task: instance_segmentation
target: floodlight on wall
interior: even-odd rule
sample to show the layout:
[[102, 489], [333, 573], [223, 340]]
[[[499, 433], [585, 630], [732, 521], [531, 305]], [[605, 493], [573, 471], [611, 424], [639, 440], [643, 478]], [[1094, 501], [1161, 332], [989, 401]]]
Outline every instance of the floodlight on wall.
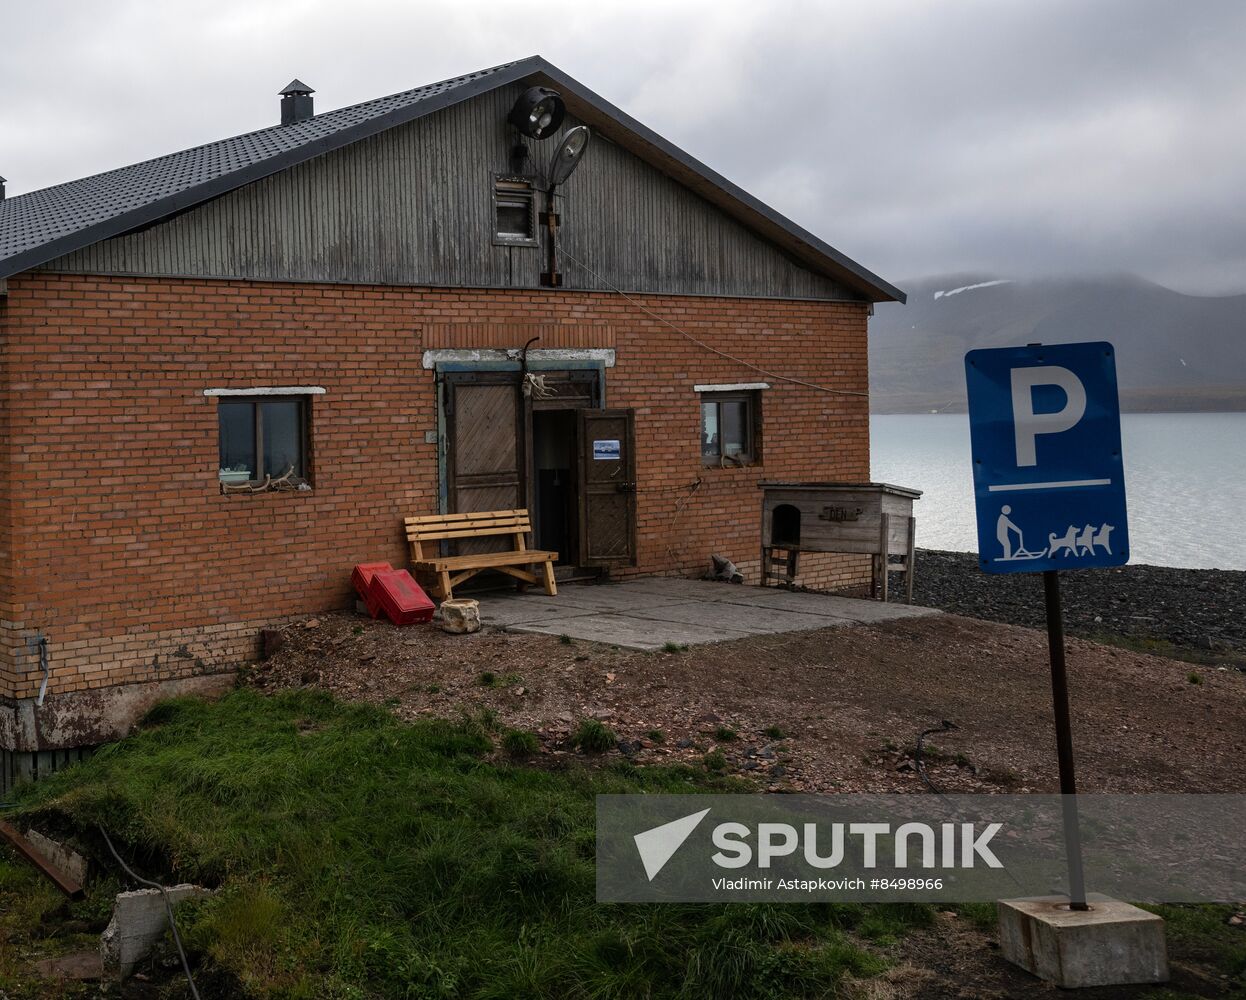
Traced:
[[562, 97], [558, 92], [542, 87], [531, 87], [514, 103], [507, 120], [522, 134], [534, 139], [545, 139], [554, 134], [562, 123], [565, 113], [565, 107]]
[[548, 287], [561, 287], [562, 277], [557, 268], [557, 234], [561, 219], [556, 211], [554, 201], [556, 188], [567, 180], [579, 163], [587, 149], [591, 134], [586, 126], [577, 126], [566, 133], [553, 155], [546, 179], [546, 211], [541, 213], [540, 222], [547, 227], [548, 270], [540, 274], [541, 285]]
[[548, 182], [551, 189], [565, 182], [578, 165], [588, 146], [591, 134], [586, 126], [578, 126], [567, 132], [556, 151], [550, 164]]

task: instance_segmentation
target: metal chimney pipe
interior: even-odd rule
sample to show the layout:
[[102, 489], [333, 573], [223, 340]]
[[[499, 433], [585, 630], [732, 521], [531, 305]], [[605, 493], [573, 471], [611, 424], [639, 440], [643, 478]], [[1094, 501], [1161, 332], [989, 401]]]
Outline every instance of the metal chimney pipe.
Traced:
[[280, 92], [281, 98], [281, 125], [287, 125], [297, 123], [312, 118], [314, 114], [312, 95], [315, 91], [296, 78]]

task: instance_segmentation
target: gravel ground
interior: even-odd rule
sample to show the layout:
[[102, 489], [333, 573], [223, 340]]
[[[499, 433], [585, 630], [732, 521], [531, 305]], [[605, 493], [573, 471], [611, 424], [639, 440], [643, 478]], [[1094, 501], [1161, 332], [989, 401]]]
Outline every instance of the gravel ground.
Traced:
[[[1054, 792], [1058, 790], [1045, 632], [952, 614], [879, 625], [764, 636], [672, 652], [636, 653], [591, 643], [487, 630], [472, 636], [451, 636], [430, 625], [401, 629], [343, 612], [287, 626], [283, 648], [246, 678], [261, 689], [320, 686], [345, 699], [384, 705], [403, 719], [468, 716], [534, 732], [540, 741], [540, 765], [554, 767], [580, 756], [567, 739], [581, 719], [599, 718], [619, 736], [620, 746], [599, 759], [706, 766], [707, 753], [735, 775], [773, 791], [928, 791], [912, 760], [917, 733], [950, 719], [958, 728], [927, 737], [927, 773], [938, 788], [951, 792]], [[1068, 654], [1079, 787], [1082, 792], [1246, 792], [1246, 674], [1222, 665], [1200, 666], [1073, 637]], [[1190, 641], [1207, 634], [1242, 649], [1240, 626], [1242, 574], [1204, 574], [1133, 566], [1114, 583], [1111, 575], [1069, 574], [1069, 603], [1098, 601], [1099, 608], [1071, 609], [1070, 621], [1093, 623], [1095, 613], [1128, 636]], [[848, 994], [878, 1000], [1050, 998], [1056, 990], [1001, 960], [993, 933], [952, 912], [941, 912], [935, 925], [890, 946], [895, 969]], [[919, 599], [931, 605], [959, 601], [969, 610], [1042, 623], [1038, 580], [999, 580], [1000, 588], [982, 588], [971, 556], [924, 552], [918, 566]], [[1183, 996], [1225, 996], [1230, 986], [1213, 961], [1174, 947], [1172, 987]], [[1133, 1000], [1153, 993], [1147, 986], [1078, 991], [1088, 1000]], [[1133, 625], [1159, 601], [1183, 628], [1162, 630]]]
[[[1126, 639], [1140, 644], [1165, 643], [1246, 666], [1246, 571], [1180, 569], [1143, 565], [1132, 565], [1116, 569], [1061, 572], [1061, 590], [1067, 633], [1102, 640]], [[1036, 628], [1046, 627], [1042, 582], [1040, 574], [989, 575], [979, 570], [974, 554], [920, 549], [917, 554], [913, 602], [972, 617]]]
[[[568, 739], [582, 719], [598, 718], [618, 735], [621, 751], [641, 763], [681, 762], [720, 767], [774, 791], [926, 791], [911, 757], [918, 733], [949, 719], [958, 728], [926, 738], [928, 773], [942, 790], [963, 792], [1050, 792], [1058, 789], [1045, 632], [950, 615], [736, 640], [676, 652], [636, 653], [599, 644], [489, 630], [470, 636], [450, 636], [433, 625], [401, 628], [342, 612], [286, 627], [284, 647], [250, 673], [249, 682], [265, 690], [304, 686], [323, 687], [346, 699], [385, 705], [402, 718], [480, 716], [535, 733], [550, 764], [580, 755]], [[1080, 785], [1086, 792], [1245, 792], [1246, 778], [1239, 765], [1246, 748], [1246, 674], [1225, 667], [1204, 667], [1072, 638], [1067, 645]]]

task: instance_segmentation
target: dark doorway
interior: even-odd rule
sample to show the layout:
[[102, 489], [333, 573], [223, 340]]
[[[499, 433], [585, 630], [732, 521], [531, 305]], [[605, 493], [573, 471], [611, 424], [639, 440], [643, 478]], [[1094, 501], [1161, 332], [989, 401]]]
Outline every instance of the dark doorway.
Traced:
[[579, 565], [578, 523], [576, 413], [574, 409], [533, 410], [532, 417], [532, 447], [534, 463], [534, 531], [537, 548], [556, 551], [560, 554], [556, 565]]
[[783, 504], [776, 506], [772, 513], [771, 536], [771, 545], [785, 547], [798, 547], [800, 542], [800, 527], [801, 515], [799, 509], [789, 504]]

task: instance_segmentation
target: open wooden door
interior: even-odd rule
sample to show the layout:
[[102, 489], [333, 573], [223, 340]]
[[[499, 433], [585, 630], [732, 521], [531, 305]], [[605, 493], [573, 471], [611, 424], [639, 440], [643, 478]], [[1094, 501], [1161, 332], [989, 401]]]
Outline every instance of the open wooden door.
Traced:
[[634, 433], [634, 409], [577, 410], [579, 459], [578, 464], [580, 551], [580, 565], [602, 567], [636, 565], [636, 483]]
[[[502, 372], [451, 373], [446, 376], [444, 401], [447, 439], [446, 470], [449, 514], [527, 508], [526, 483], [522, 472], [524, 445], [522, 398], [515, 374]], [[505, 546], [499, 539], [478, 539], [459, 543], [457, 551], [461, 553], [496, 550]]]

